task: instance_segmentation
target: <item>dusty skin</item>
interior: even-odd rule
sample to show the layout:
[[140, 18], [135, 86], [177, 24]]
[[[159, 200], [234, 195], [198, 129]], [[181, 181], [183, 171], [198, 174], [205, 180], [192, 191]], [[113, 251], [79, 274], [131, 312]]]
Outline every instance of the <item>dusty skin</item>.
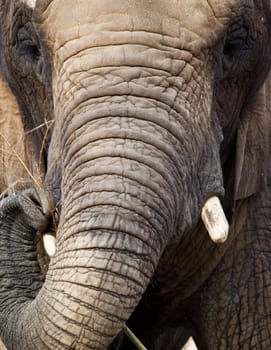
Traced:
[[[44, 187], [37, 190], [35, 181], [29, 187], [4, 198], [0, 207], [0, 334], [7, 348], [18, 350], [80, 350], [131, 350], [131, 345], [122, 333], [125, 323], [149, 350], [179, 350], [192, 335], [199, 350], [271, 349], [271, 174], [270, 163], [271, 101], [270, 97], [271, 35], [271, 13], [270, 0], [0, 0], [0, 66], [20, 106], [26, 155], [23, 146], [21, 158], [38, 167], [44, 181]], [[50, 261], [48, 269], [41, 271], [36, 248], [37, 236], [48, 242], [50, 237]], [[16, 182], [6, 161], [6, 145], [3, 154], [4, 173], [3, 188], [11, 189]]]

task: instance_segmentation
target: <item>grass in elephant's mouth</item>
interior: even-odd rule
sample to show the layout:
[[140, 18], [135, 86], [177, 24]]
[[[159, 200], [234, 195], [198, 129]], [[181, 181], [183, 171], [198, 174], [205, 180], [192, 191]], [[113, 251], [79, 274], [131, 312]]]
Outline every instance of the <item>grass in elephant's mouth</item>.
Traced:
[[22, 158], [8, 140], [5, 136], [5, 135], [0, 132], [0, 136], [4, 141], [7, 145], [9, 149], [9, 151], [4, 151], [6, 152], [10, 155], [15, 157], [20, 165], [26, 173], [28, 178], [19, 178], [15, 183], [8, 187], [7, 187], [5, 191], [0, 194], [1, 197], [4, 197], [9, 194], [12, 193], [18, 188], [24, 187], [25, 183], [29, 183], [29, 179], [36, 185], [40, 186], [41, 181], [36, 179], [28, 167], [25, 160], [22, 159]]
[[[31, 164], [31, 160], [28, 159], [28, 155], [26, 153], [21, 156], [5, 135], [0, 131], [0, 137], [7, 146], [4, 150], [8, 157], [17, 160], [18, 166], [21, 169], [24, 176], [18, 177], [14, 183], [8, 185], [4, 191], [0, 195], [0, 199], [5, 197], [19, 190], [25, 189], [30, 186], [42, 189], [45, 194], [46, 195], [52, 220], [52, 226], [51, 230], [55, 235], [58, 225], [58, 216], [55, 210], [51, 204], [50, 196], [44, 185], [44, 175], [42, 163], [44, 152], [50, 129], [54, 121], [46, 121], [38, 127], [28, 132], [29, 133], [45, 127], [45, 131], [39, 154], [39, 158], [36, 169], [37, 170], [32, 172], [27, 164]], [[42, 235], [38, 231], [33, 244], [35, 245], [37, 254], [37, 260], [40, 267], [41, 273], [45, 276], [47, 272], [50, 260], [50, 259], [43, 245]], [[19, 140], [19, 145], [24, 149], [24, 139]]]
[[[9, 187], [7, 187], [5, 191], [0, 194], [0, 199], [5, 196], [16, 191], [16, 190], [25, 188], [29, 186], [30, 184], [35, 187], [42, 189], [46, 195], [50, 209], [52, 220], [56, 232], [57, 224], [55, 216], [55, 210], [51, 204], [51, 202], [49, 194], [45, 187], [44, 174], [42, 163], [43, 155], [45, 151], [46, 144], [49, 134], [50, 129], [53, 125], [53, 121], [46, 121], [36, 128], [29, 131], [26, 133], [28, 134], [37, 130], [38, 129], [45, 127], [45, 131], [40, 150], [38, 163], [36, 169], [35, 174], [33, 174], [29, 167], [27, 163], [31, 164], [31, 159], [28, 163], [28, 157], [29, 156], [25, 155], [26, 159], [23, 159], [6, 137], [1, 131], [0, 136], [6, 144], [8, 146], [8, 150], [4, 150], [14, 157], [25, 172], [25, 177], [18, 178], [16, 182]], [[21, 146], [24, 147], [24, 140], [20, 140], [22, 144]]]
[[[18, 178], [16, 182], [10, 186], [8, 186], [4, 192], [0, 194], [0, 196], [4, 196], [8, 194], [12, 193], [19, 188], [20, 189], [26, 187], [31, 182], [33, 186], [40, 188], [46, 193], [44, 182], [44, 175], [42, 163], [43, 156], [45, 151], [46, 144], [49, 134], [50, 129], [53, 125], [53, 121], [46, 121], [36, 128], [31, 130], [27, 132], [27, 134], [31, 133], [41, 128], [45, 127], [45, 131], [40, 150], [38, 163], [36, 169], [35, 173], [34, 175], [27, 164], [33, 164], [29, 158], [29, 154], [24, 153], [25, 159], [21, 156], [5, 135], [4, 133], [0, 132], [0, 137], [7, 146], [7, 150], [5, 147], [4, 149], [7, 154], [17, 160], [18, 164], [18, 168], [16, 167], [15, 169], [21, 168], [26, 176]], [[25, 146], [25, 141], [22, 139], [18, 140], [18, 144], [23, 150]]]

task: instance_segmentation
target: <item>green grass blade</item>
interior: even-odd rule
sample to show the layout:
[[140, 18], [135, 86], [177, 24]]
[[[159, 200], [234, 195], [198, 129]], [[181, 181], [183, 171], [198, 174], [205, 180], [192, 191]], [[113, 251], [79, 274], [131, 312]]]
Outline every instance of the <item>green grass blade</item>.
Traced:
[[123, 329], [123, 330], [126, 335], [131, 341], [138, 349], [139, 350], [147, 350], [147, 349], [140, 341], [130, 329], [125, 325]]

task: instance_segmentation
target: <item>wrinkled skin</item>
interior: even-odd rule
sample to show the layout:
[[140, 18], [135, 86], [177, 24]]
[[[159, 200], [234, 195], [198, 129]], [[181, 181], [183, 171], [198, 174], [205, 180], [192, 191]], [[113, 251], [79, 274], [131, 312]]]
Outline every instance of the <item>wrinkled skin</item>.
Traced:
[[[270, 121], [270, 85], [268, 75], [270, 63], [270, 1], [227, 0], [149, 0], [82, 0], [75, 2], [71, 0], [1, 0], [1, 68], [19, 104], [33, 163], [42, 162], [47, 194], [30, 189], [7, 198], [2, 202], [0, 221], [0, 334], [9, 349], [104, 349], [109, 348], [132, 349], [132, 345], [120, 333], [126, 322], [149, 349], [180, 348], [187, 335], [193, 335], [200, 349], [267, 349], [271, 347], [270, 284], [270, 187], [270, 166], [268, 162]], [[211, 242], [200, 220], [201, 207], [213, 195], [220, 196], [231, 224], [229, 240], [221, 246]], [[50, 214], [53, 207], [61, 214], [57, 232], [57, 250], [49, 265], [45, 281], [40, 273], [34, 246], [41, 233], [51, 229]], [[50, 121], [53, 126], [50, 130], [40, 127]]]

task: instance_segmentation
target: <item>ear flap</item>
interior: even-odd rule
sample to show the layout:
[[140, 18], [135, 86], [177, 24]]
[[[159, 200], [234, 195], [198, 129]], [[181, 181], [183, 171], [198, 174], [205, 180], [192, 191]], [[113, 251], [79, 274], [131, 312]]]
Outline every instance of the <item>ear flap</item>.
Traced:
[[236, 200], [248, 197], [257, 192], [264, 191], [269, 181], [270, 184], [271, 176], [271, 169], [269, 160], [269, 156], [271, 151], [270, 143], [271, 121], [271, 74], [269, 74], [260, 90], [258, 91], [251, 104], [247, 106], [242, 117], [238, 130], [237, 138], [237, 142], [235, 184], [235, 200]]
[[27, 155], [24, 138], [24, 132], [19, 110], [17, 104], [16, 100], [9, 88], [0, 71], [0, 194], [14, 190], [14, 187], [18, 188], [23, 185], [26, 181], [28, 182], [30, 177], [26, 168], [29, 168], [29, 158]]

